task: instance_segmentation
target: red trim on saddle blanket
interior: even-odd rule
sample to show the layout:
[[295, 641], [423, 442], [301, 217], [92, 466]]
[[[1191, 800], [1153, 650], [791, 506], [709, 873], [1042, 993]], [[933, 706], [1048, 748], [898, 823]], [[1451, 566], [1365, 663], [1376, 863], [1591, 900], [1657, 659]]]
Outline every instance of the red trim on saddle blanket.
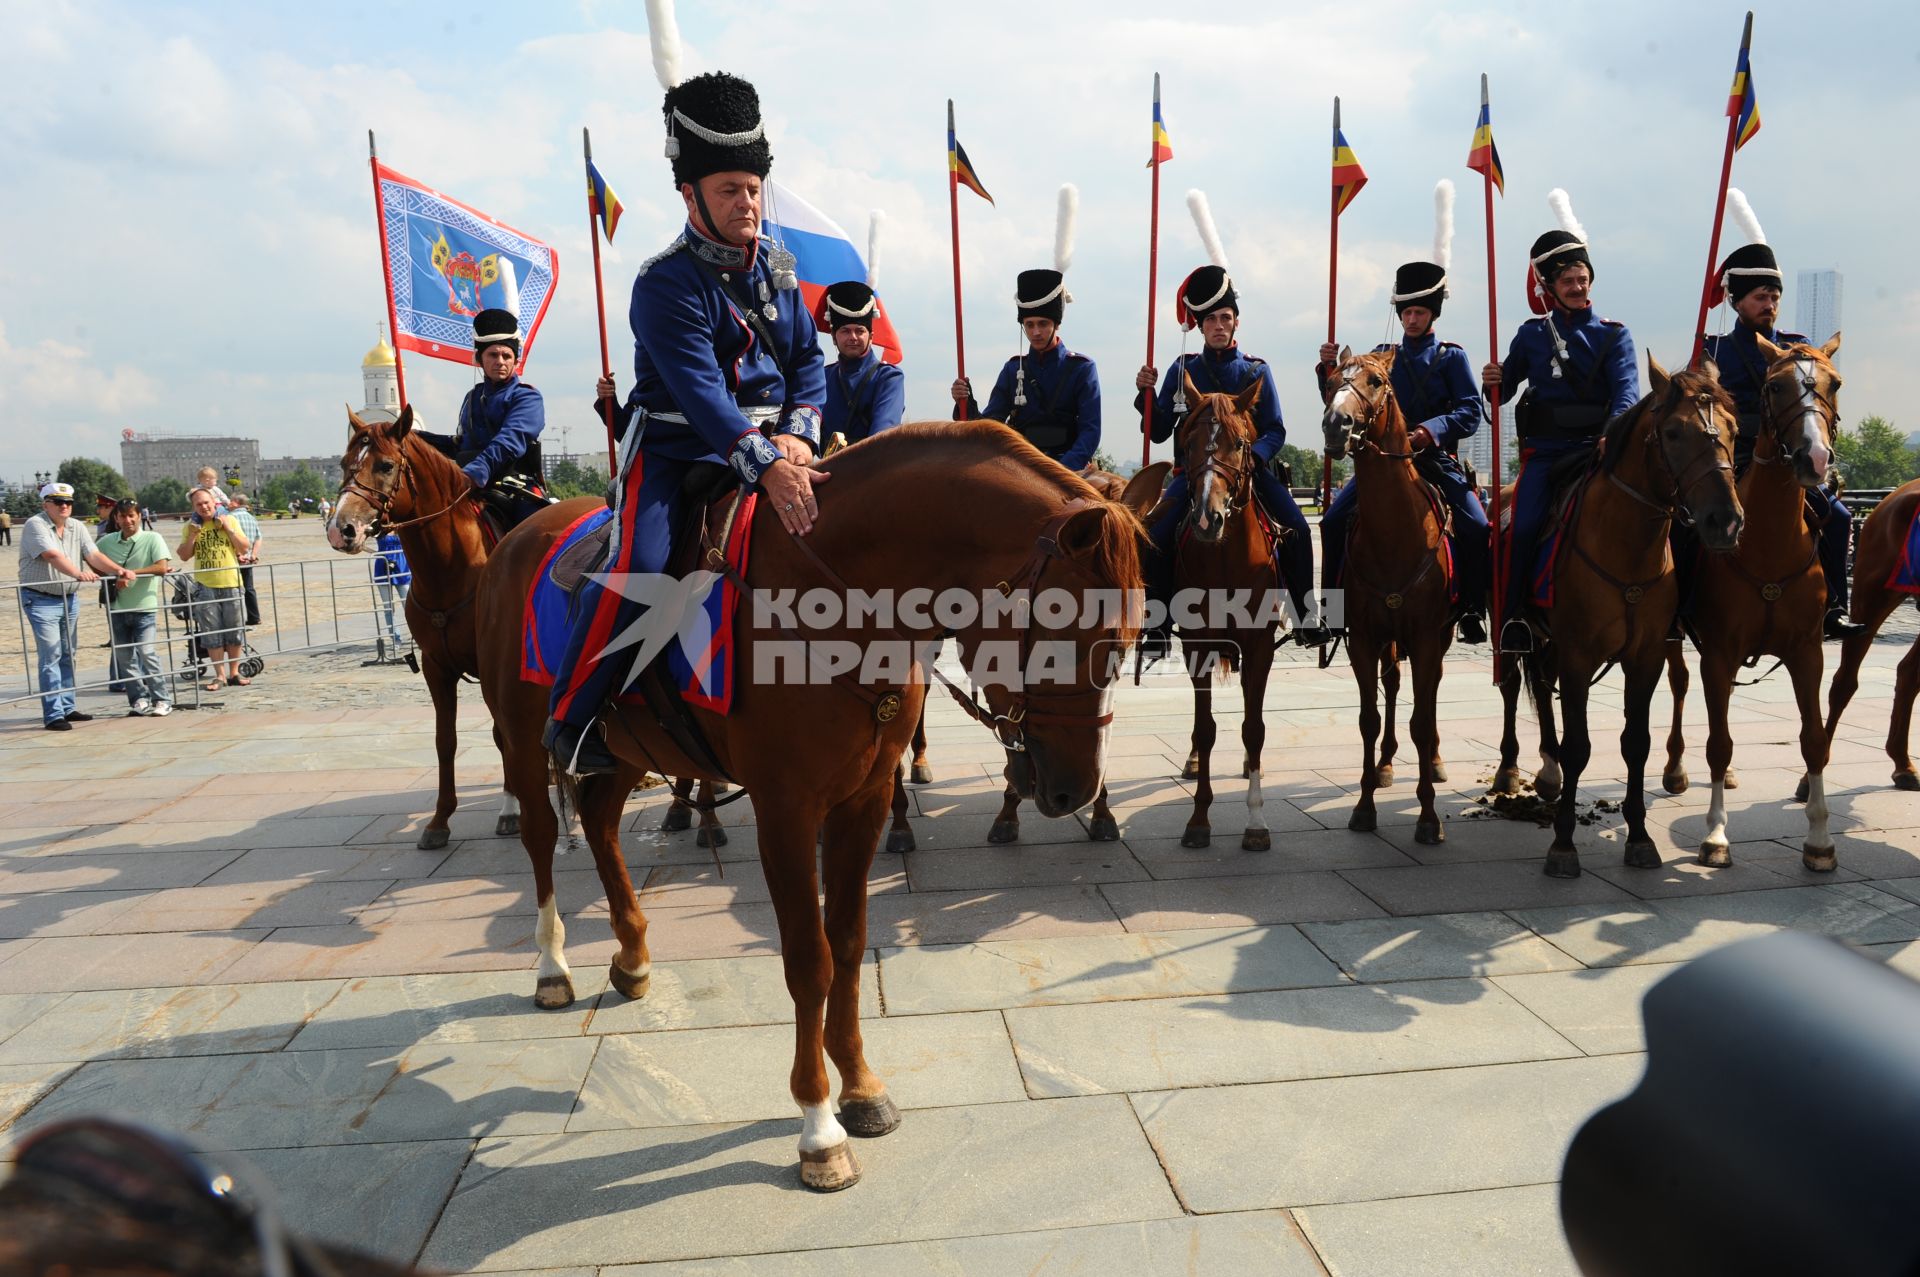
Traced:
[[1885, 588], [1902, 593], [1920, 595], [1920, 507], [1916, 507], [1915, 517], [1910, 523], [1901, 554], [1885, 584]]
[[547, 579], [554, 560], [567, 545], [582, 525], [601, 514], [602, 510], [596, 508], [587, 512], [574, 521], [553, 541], [529, 584], [523, 607], [521, 680], [551, 687], [557, 676], [545, 667], [537, 642], [530, 641], [537, 628], [535, 600], [540, 587]]
[[1535, 578], [1530, 591], [1535, 606], [1545, 609], [1554, 606], [1557, 561], [1565, 546], [1572, 544], [1566, 535], [1576, 519], [1588, 485], [1583, 481], [1578, 481], [1559, 510], [1552, 539], [1548, 544], [1546, 553], [1537, 561]]
[[[733, 579], [723, 579], [718, 586], [720, 593], [719, 616], [708, 645], [696, 663], [691, 661], [680, 688], [681, 698], [688, 703], [724, 715], [729, 711], [734, 687], [735, 620], [740, 601], [740, 590]], [[736, 515], [725, 550], [726, 560], [739, 580], [745, 580], [749, 557], [752, 526], [760, 494], [749, 490]]]
[[476, 497], [470, 503], [470, 508], [482, 531], [484, 548], [490, 556], [498, 544], [500, 538], [495, 530], [492, 522], [487, 516], [487, 511], [484, 501]]

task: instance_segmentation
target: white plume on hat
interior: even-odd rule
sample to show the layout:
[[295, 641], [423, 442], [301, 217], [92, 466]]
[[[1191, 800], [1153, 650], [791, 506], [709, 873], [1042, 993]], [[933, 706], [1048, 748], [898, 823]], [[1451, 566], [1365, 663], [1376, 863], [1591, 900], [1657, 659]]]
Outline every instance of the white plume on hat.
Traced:
[[868, 287], [877, 291], [879, 275], [879, 231], [881, 223], [886, 219], [883, 210], [875, 209], [870, 211], [867, 260], [866, 281]]
[[663, 90], [671, 90], [679, 85], [682, 78], [680, 68], [681, 47], [673, 0], [646, 0], [649, 32], [654, 70]]
[[1455, 186], [1451, 180], [1442, 178], [1436, 185], [1434, 193], [1435, 209], [1435, 225], [1432, 261], [1445, 272], [1450, 268], [1451, 250], [1454, 233], [1454, 218]]
[[1570, 197], [1564, 189], [1554, 188], [1548, 194], [1547, 199], [1550, 207], [1562, 229], [1573, 235], [1584, 244], [1588, 239], [1584, 228], [1575, 216]]
[[1054, 250], [1054, 269], [1065, 275], [1070, 266], [1074, 244], [1079, 194], [1076, 185], [1068, 183], [1062, 185], [1059, 193]]
[[1766, 236], [1746, 196], [1737, 188], [1729, 188], [1727, 194], [1728, 210], [1734, 221], [1753, 244], [1767, 244]]
[[1212, 265], [1226, 271], [1230, 269], [1227, 256], [1213, 219], [1207, 197], [1204, 192], [1198, 189], [1188, 190], [1186, 200], [1200, 238]]

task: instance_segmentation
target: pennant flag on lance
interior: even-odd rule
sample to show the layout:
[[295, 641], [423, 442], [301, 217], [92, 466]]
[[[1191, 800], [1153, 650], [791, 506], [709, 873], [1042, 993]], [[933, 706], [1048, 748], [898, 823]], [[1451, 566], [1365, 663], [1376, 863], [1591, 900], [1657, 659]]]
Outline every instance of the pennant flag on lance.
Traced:
[[1727, 116], [1735, 120], [1734, 133], [1736, 151], [1744, 146], [1762, 127], [1750, 62], [1751, 21], [1748, 21], [1740, 48], [1726, 111]]
[[963, 147], [950, 126], [948, 133], [950, 170], [954, 175], [959, 185], [963, 185], [991, 204], [996, 203], [979, 180]]
[[523, 337], [521, 365], [527, 361], [557, 283], [557, 254], [545, 244], [374, 160], [375, 178], [395, 330], [395, 345], [409, 351], [464, 364], [472, 362], [472, 320], [481, 310], [498, 307], [517, 315]]
[[599, 224], [607, 242], [611, 243], [619, 220], [624, 210], [623, 205], [592, 161], [588, 159], [586, 163], [588, 183], [588, 194], [590, 211]]
[[[847, 233], [822, 212], [781, 183], [768, 180], [762, 233], [777, 243], [782, 243], [796, 258], [794, 269], [808, 314], [818, 314], [825, 289], [836, 282], [867, 279], [867, 267]], [[880, 348], [883, 361], [898, 364], [904, 355], [900, 339], [887, 314], [884, 302], [876, 298], [877, 310], [871, 331], [873, 344]]]
[[1367, 182], [1367, 177], [1339, 127], [1336, 123], [1333, 136], [1332, 185], [1335, 192], [1334, 210], [1336, 215], [1344, 210]]
[[1168, 134], [1163, 121], [1158, 93], [1158, 76], [1156, 72], [1156, 94], [1153, 106], [1152, 139], [1153, 150], [1148, 162], [1149, 166], [1168, 161], [1173, 158], [1173, 152]]
[[1481, 173], [1504, 195], [1504, 174], [1490, 124], [1490, 109], [1488, 103], [1482, 102], [1466, 166], [1471, 170]]

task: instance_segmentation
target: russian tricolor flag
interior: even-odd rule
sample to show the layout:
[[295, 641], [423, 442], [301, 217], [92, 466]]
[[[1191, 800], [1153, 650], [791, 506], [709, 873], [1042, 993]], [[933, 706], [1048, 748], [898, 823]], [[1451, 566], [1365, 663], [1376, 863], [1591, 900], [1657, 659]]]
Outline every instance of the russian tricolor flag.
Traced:
[[[765, 202], [763, 233], [788, 249], [797, 258], [795, 269], [808, 313], [818, 316], [825, 288], [837, 282], [867, 280], [867, 266], [845, 231], [818, 209], [779, 182], [768, 181], [769, 197]], [[885, 362], [899, 364], [903, 356], [902, 347], [882, 300], [872, 328], [873, 340]]]

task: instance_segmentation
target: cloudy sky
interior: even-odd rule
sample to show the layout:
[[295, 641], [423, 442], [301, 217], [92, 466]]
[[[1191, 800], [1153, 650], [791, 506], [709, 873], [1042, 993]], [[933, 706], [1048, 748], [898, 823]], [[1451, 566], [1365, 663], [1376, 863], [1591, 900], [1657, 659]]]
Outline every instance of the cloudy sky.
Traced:
[[[1170, 290], [1203, 256], [1182, 197], [1191, 186], [1207, 190], [1244, 300], [1243, 345], [1273, 363], [1296, 442], [1315, 445], [1312, 354], [1326, 327], [1328, 118], [1334, 94], [1370, 183], [1343, 217], [1339, 334], [1356, 346], [1387, 334], [1392, 267], [1430, 252], [1434, 181], [1460, 183], [1451, 299], [1440, 328], [1481, 360], [1489, 347], [1479, 179], [1464, 169], [1482, 71], [1489, 72], [1508, 195], [1497, 203], [1501, 345], [1524, 315], [1525, 246], [1552, 223], [1544, 194], [1564, 185], [1593, 243], [1599, 307], [1666, 362], [1684, 362], [1705, 254], [1742, 7], [1668, 3], [1215, 6], [1216, 17], [1166, 3], [883, 5], [852, 0], [682, 1], [685, 73], [726, 68], [758, 83], [781, 178], [864, 240], [869, 210], [886, 210], [881, 284], [907, 347], [910, 415], [945, 416], [954, 361], [943, 103], [956, 99], [961, 137], [998, 206], [961, 194], [969, 367], [982, 379], [1018, 348], [1010, 291], [1018, 269], [1049, 264], [1057, 186], [1071, 180], [1083, 192], [1066, 339], [1099, 362], [1107, 389], [1106, 448], [1120, 456], [1138, 448], [1130, 381], [1145, 352], [1150, 88], [1158, 70], [1176, 158], [1163, 170], [1160, 366], [1178, 350]], [[641, 2], [539, 5], [54, 3], [0, 0], [0, 147], [7, 189], [0, 219], [0, 478], [17, 479], [79, 452], [116, 462], [121, 430], [255, 435], [267, 456], [336, 451], [383, 304], [364, 139], [375, 128], [385, 162], [555, 245], [562, 279], [528, 373], [548, 396], [550, 451], [590, 449], [597, 422], [586, 407], [598, 361], [579, 151], [581, 125], [628, 211], [606, 260], [617, 348], [631, 274], [682, 222], [668, 173]], [[1912, 256], [1920, 24], [1902, 4], [1760, 4], [1753, 55], [1765, 127], [1733, 167], [1790, 276], [1799, 268], [1838, 267], [1846, 276], [1843, 412], [1920, 428], [1909, 399], [1920, 304]], [[448, 421], [471, 375], [453, 363], [410, 359], [409, 391], [430, 422]]]

